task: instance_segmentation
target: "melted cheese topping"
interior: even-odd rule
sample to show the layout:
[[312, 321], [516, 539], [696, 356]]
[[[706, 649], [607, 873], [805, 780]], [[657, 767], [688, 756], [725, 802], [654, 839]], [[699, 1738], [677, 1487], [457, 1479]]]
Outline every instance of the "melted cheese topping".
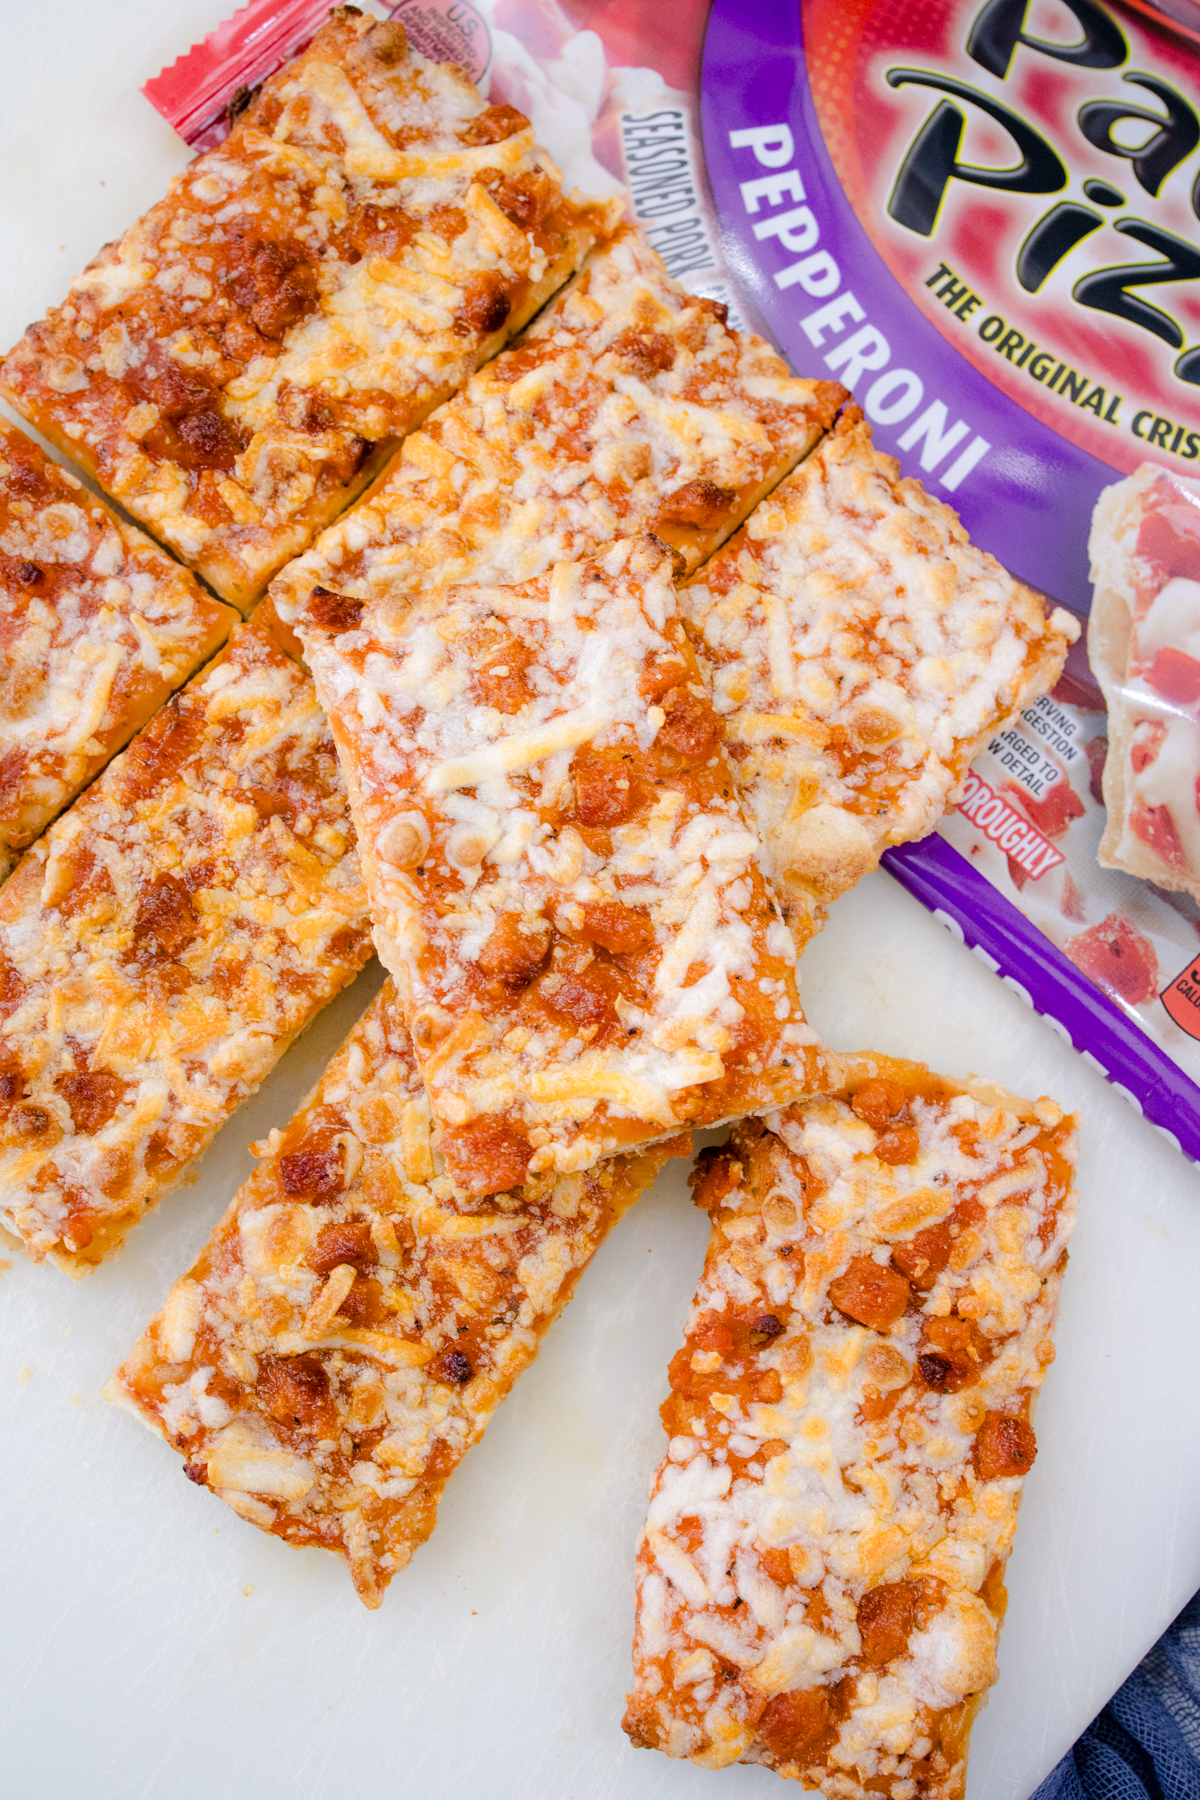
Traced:
[[301, 550], [369, 478], [388, 450], [528, 319], [617, 221], [616, 203], [564, 200], [554, 166], [536, 149], [528, 122], [511, 108], [487, 108], [461, 71], [407, 52], [403, 27], [340, 9], [300, 56], [270, 80], [225, 141], [173, 180], [167, 197], [90, 265], [58, 308], [8, 355], [0, 379], [12, 402], [225, 597], [246, 607], [281, 563]]
[[23, 850], [227, 636], [234, 615], [204, 594], [195, 581], [137, 531], [113, 516], [23, 434], [0, 419], [0, 874], [9, 862], [6, 852]]
[[623, 540], [594, 563], [558, 564], [545, 578], [513, 588], [467, 588], [374, 610], [339, 634], [304, 619], [305, 649], [343, 755], [381, 955], [398, 980], [450, 1170], [468, 1192], [497, 1191], [531, 1171], [578, 1169], [629, 1145], [777, 1104], [820, 1080], [823, 1058], [798, 1004], [790, 942], [758, 867], [758, 843], [742, 815], [709, 703], [678, 616], [669, 555], [661, 543]]
[[259, 626], [237, 627], [223, 655], [171, 702], [25, 857], [0, 894], [0, 1216], [35, 1261], [47, 1255], [76, 1275], [115, 1252], [132, 1225], [160, 1199], [322, 1006], [361, 968], [370, 953], [365, 900], [334, 747], [309, 678]]
[[680, 550], [694, 569], [814, 443], [846, 396], [840, 386], [792, 378], [782, 360], [761, 340], [728, 331], [720, 305], [685, 293], [638, 233], [628, 228], [591, 256], [583, 273], [512, 348], [486, 367], [406, 445], [381, 485], [276, 579], [271, 592], [283, 617], [293, 621], [314, 586], [325, 585], [366, 600], [470, 580], [512, 584], [539, 576], [555, 561], [578, 560], [622, 536], [652, 530]]
[[257, 1525], [296, 1545], [321, 1545], [347, 1558], [361, 1600], [375, 1608], [390, 1578], [432, 1532], [444, 1482], [530, 1362], [597, 1246], [678, 1145], [618, 1159], [585, 1174], [542, 1177], [483, 1211], [462, 1210], [432, 1148], [430, 1116], [395, 992], [389, 983], [331, 1063], [311, 1101], [270, 1144], [190, 1273], [181, 1280], [105, 1392], [156, 1427], [186, 1457], [188, 1473]]
[[1047, 619], [1040, 599], [969, 541], [955, 514], [871, 447], [870, 428], [849, 408], [836, 428], [684, 592], [684, 608], [721, 715], [743, 794], [763, 836], [766, 868], [785, 904], [800, 948], [824, 920], [824, 906], [876, 865], [884, 847], [926, 835], [951, 804], [970, 764], [992, 733], [1054, 685], [1079, 626], [1060, 608]]
[[969, 1722], [995, 1676], [995, 1647], [1023, 1477], [1036, 1452], [1029, 1410], [1053, 1355], [1051, 1333], [1073, 1212], [1074, 1122], [1047, 1099], [1031, 1104], [980, 1083], [963, 1088], [914, 1065], [857, 1057], [845, 1093], [792, 1107], [763, 1128], [738, 1127], [726, 1152], [713, 1152], [696, 1199], [714, 1211], [712, 1241], [663, 1414], [671, 1445], [654, 1484], [640, 1555], [634, 1685], [625, 1726], [634, 1741], [715, 1768], [739, 1761], [764, 1764], [837, 1800], [962, 1795]]

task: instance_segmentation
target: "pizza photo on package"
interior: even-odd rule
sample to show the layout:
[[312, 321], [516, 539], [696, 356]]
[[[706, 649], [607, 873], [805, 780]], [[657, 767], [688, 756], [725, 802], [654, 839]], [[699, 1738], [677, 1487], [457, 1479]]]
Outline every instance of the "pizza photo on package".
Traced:
[[1099, 860], [1167, 888], [1197, 896], [1200, 879], [1200, 813], [1197, 809], [1197, 776], [1200, 769], [1200, 662], [1194, 654], [1200, 643], [1200, 488], [1146, 464], [1133, 479], [1108, 490], [1098, 510], [1092, 541], [1098, 584], [1090, 628], [1091, 662], [1107, 698], [1110, 745], [1104, 767], [1104, 797], [1109, 816]]
[[1200, 628], [1200, 558], [1200, 486], [1147, 463], [1132, 476], [1107, 488], [1097, 506], [1090, 541], [1096, 595], [1088, 623], [1088, 661], [998, 740], [976, 764], [956, 816], [943, 829], [1085, 975], [1162, 1043], [1184, 1070], [1196, 1073], [1200, 1012], [1189, 991], [1200, 928], [1200, 691], [1197, 635]]

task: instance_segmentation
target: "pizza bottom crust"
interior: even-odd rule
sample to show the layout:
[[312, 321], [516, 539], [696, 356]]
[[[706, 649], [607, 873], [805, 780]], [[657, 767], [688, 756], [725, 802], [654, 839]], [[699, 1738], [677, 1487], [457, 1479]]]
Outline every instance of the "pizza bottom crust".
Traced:
[[533, 1174], [577, 1172], [615, 1154], [783, 1104], [829, 1085], [822, 1048], [803, 1015], [795, 985], [793, 945], [759, 869], [758, 843], [738, 804], [708, 696], [677, 609], [673, 557], [659, 539], [619, 540], [595, 560], [556, 564], [545, 577], [512, 586], [464, 586], [366, 613], [358, 601], [321, 589], [300, 629], [339, 749], [360, 842], [378, 952], [398, 983], [450, 1173], [464, 1193], [487, 1194]]
[[926, 837], [955, 802], [966, 771], [986, 742], [1057, 681], [1078, 624], [1060, 608], [1045, 619], [1042, 600], [969, 542], [956, 516], [876, 448], [858, 406], [847, 406], [827, 434], [729, 543], [683, 587], [683, 602], [702, 666], [711, 681], [741, 797], [763, 843], [762, 867], [783, 905], [799, 952], [824, 923], [827, 905], [877, 867], [885, 848]]
[[213, 1490], [242, 1517], [295, 1546], [320, 1546], [345, 1557], [363, 1604], [377, 1608], [389, 1581], [433, 1530], [444, 1483], [529, 1364], [597, 1247], [672, 1155], [690, 1153], [690, 1137], [574, 1175], [546, 1177], [482, 1202], [459, 1202], [433, 1153], [431, 1119], [394, 987], [389, 981], [335, 1057], [310, 1100], [283, 1131], [272, 1131], [257, 1170], [242, 1187], [199, 1258], [105, 1389], [105, 1396], [132, 1411], [182, 1453], [189, 1478]]
[[[432, 413], [452, 399], [473, 371], [459, 373], [413, 407], [405, 434], [377, 443], [350, 481], [280, 527], [256, 557], [240, 545], [236, 552], [223, 548], [219, 540], [197, 558], [194, 567], [222, 598], [248, 615], [271, 581], [288, 563], [305, 552], [320, 533], [387, 479], [406, 438], [421, 428]], [[484, 365], [505, 348], [576, 270], [591, 241], [577, 234], [531, 288], [508, 322], [481, 345], [475, 368]], [[66, 438], [59, 447], [80, 461], [80, 446]], [[51, 437], [52, 421], [33, 420], [38, 430]]]
[[633, 1743], [716, 1769], [740, 1761], [763, 1765], [837, 1800], [960, 1800], [970, 1726], [996, 1676], [995, 1653], [1023, 1478], [1035, 1456], [1032, 1406], [1053, 1356], [1052, 1331], [1072, 1220], [1075, 1123], [1048, 1099], [1029, 1103], [987, 1083], [946, 1081], [915, 1064], [864, 1055], [847, 1059], [844, 1090], [735, 1129], [726, 1148], [702, 1153], [695, 1200], [713, 1214], [713, 1237], [662, 1417], [671, 1442], [655, 1481], [639, 1553], [635, 1677], [624, 1726]]
[[75, 1277], [116, 1254], [129, 1230], [175, 1187], [239, 1104], [254, 1091], [312, 1019], [363, 967], [371, 950], [365, 898], [333, 742], [307, 676], [258, 622], [236, 626], [226, 650], [174, 699], [30, 850], [0, 892], [0, 1216], [32, 1261], [48, 1258]]
[[[760, 340], [727, 332], [706, 303], [684, 293], [637, 230], [627, 224], [592, 251], [577, 275], [523, 334], [415, 434], [357, 506], [275, 579], [271, 590], [283, 616], [302, 617], [317, 586], [385, 606], [401, 595], [477, 580], [511, 582], [534, 578], [554, 562], [593, 555], [620, 536], [652, 530], [696, 569], [815, 444], [848, 396], [836, 382], [796, 382]], [[671, 364], [653, 371], [637, 357], [638, 344]], [[590, 421], [582, 443], [566, 424], [576, 411]], [[673, 365], [685, 355], [692, 372], [681, 387]]]
[[0, 830], [0, 881], [17, 859], [163, 705], [224, 644], [237, 615], [201, 590], [190, 576], [130, 524], [118, 518], [25, 435], [0, 419], [0, 540], [5, 547], [0, 586]]

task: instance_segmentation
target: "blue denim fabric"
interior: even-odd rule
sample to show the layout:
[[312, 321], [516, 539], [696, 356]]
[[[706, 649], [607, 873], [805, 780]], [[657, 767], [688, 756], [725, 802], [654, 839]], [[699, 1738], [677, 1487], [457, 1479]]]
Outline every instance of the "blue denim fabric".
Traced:
[[1032, 1800], [1200, 1800], [1200, 1594], [1194, 1597], [1140, 1665], [1041, 1786]]

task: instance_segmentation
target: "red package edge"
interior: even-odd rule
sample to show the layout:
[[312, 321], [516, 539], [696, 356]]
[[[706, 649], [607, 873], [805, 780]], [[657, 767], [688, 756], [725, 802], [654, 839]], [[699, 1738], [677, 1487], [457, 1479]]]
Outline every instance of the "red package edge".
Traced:
[[211, 148], [228, 134], [230, 104], [240, 90], [256, 87], [309, 41], [331, 10], [330, 0], [252, 0], [144, 85], [141, 92], [189, 145], [199, 150]]

